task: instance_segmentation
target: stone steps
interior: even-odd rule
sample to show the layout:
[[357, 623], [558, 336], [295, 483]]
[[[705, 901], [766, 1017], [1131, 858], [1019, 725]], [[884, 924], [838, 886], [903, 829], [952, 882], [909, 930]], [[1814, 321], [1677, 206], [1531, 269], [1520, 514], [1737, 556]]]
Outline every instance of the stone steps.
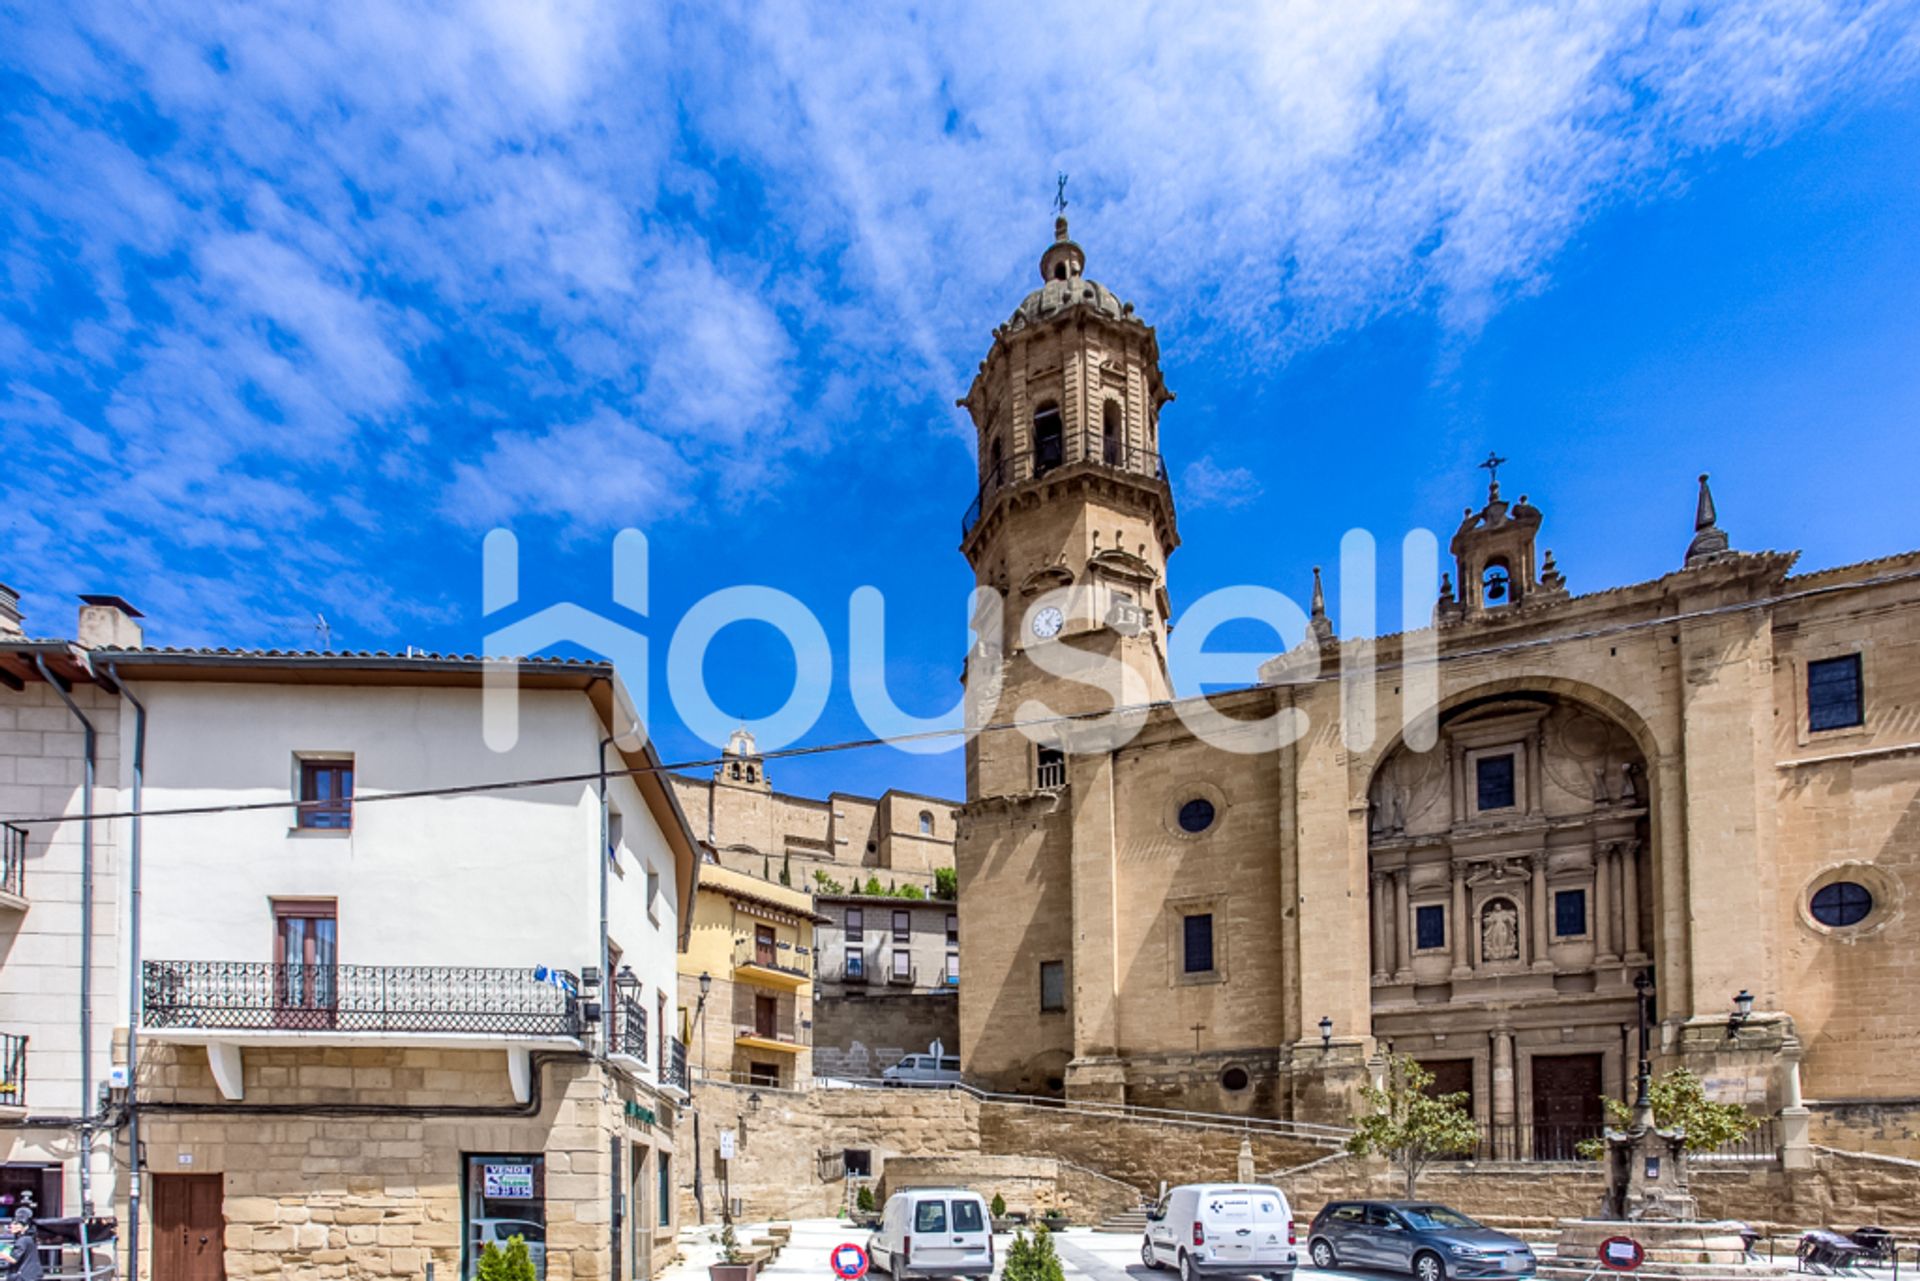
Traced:
[[1147, 1219], [1144, 1209], [1116, 1214], [1094, 1227], [1093, 1232], [1112, 1235], [1144, 1235]]

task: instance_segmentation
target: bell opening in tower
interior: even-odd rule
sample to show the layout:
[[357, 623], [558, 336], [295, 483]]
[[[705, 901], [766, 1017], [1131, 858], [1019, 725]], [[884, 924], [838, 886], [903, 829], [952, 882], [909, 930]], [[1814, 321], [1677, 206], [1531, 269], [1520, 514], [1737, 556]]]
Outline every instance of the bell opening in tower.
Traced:
[[1036, 409], [1033, 420], [1035, 475], [1042, 474], [1060, 465], [1063, 460], [1063, 421], [1059, 407], [1049, 402]]

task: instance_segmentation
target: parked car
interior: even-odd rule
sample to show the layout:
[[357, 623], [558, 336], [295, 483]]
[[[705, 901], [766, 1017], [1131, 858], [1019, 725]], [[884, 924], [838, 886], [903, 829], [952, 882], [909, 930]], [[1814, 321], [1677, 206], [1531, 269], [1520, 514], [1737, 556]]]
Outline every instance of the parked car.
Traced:
[[1315, 1267], [1385, 1268], [1413, 1273], [1419, 1281], [1456, 1281], [1533, 1275], [1537, 1266], [1534, 1254], [1523, 1240], [1481, 1225], [1458, 1210], [1436, 1203], [1415, 1201], [1347, 1201], [1330, 1203], [1317, 1214], [1308, 1234], [1308, 1249]]
[[1194, 1281], [1199, 1276], [1261, 1274], [1279, 1281], [1292, 1277], [1298, 1262], [1291, 1208], [1280, 1189], [1267, 1185], [1195, 1184], [1172, 1188], [1150, 1212], [1140, 1258], [1149, 1269], [1176, 1267], [1182, 1281]]
[[882, 1072], [882, 1081], [890, 1085], [915, 1086], [960, 1084], [962, 1080], [959, 1057], [949, 1056], [937, 1058], [930, 1054], [909, 1054]]
[[476, 1262], [485, 1244], [492, 1243], [504, 1250], [512, 1237], [519, 1236], [525, 1243], [537, 1277], [545, 1278], [545, 1225], [527, 1220], [503, 1218], [478, 1218], [471, 1221], [472, 1242], [471, 1246], [473, 1257]]
[[872, 1267], [899, 1281], [917, 1278], [966, 1277], [989, 1281], [995, 1265], [987, 1202], [977, 1193], [963, 1189], [917, 1188], [894, 1193], [885, 1204], [880, 1227], [869, 1238], [868, 1253]]

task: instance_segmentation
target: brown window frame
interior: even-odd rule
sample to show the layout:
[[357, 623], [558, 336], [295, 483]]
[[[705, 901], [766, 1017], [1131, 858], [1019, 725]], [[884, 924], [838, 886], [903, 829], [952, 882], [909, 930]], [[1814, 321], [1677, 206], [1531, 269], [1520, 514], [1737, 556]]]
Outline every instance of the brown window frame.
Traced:
[[[299, 806], [296, 812], [296, 827], [306, 830], [352, 831], [355, 763], [351, 757], [299, 759]], [[335, 793], [331, 798], [321, 796], [318, 784], [320, 777], [331, 775], [334, 779]], [[342, 777], [345, 783], [345, 796], [338, 795], [338, 787]]]

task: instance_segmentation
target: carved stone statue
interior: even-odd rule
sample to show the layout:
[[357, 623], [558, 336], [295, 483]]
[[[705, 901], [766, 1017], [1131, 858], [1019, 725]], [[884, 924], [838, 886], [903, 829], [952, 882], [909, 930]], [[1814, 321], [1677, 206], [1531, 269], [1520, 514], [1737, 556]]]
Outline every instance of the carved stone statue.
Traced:
[[1515, 960], [1519, 957], [1517, 926], [1518, 922], [1517, 911], [1505, 900], [1496, 900], [1483, 912], [1482, 941], [1482, 959], [1489, 962]]

